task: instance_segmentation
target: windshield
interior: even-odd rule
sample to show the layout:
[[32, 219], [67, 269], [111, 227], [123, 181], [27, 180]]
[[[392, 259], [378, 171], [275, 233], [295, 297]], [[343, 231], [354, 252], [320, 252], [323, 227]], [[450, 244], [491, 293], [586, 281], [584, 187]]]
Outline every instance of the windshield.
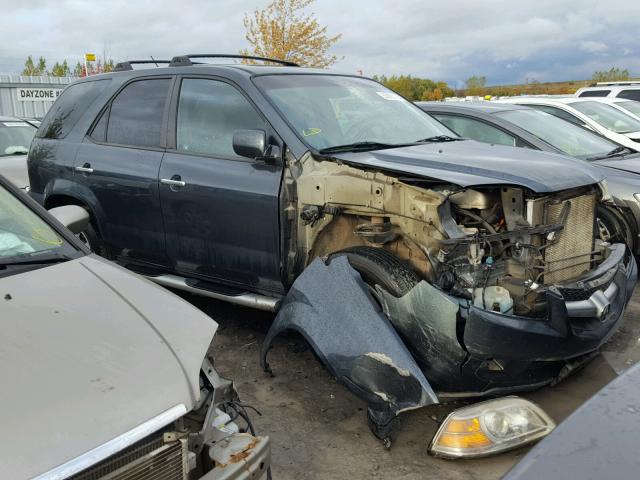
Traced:
[[36, 128], [23, 121], [0, 121], [0, 156], [15, 155], [19, 155], [27, 154], [32, 140], [36, 132]]
[[278, 108], [292, 127], [307, 144], [317, 150], [361, 142], [396, 145], [411, 143], [437, 136], [458, 137], [455, 134], [407, 100], [376, 82], [362, 78], [331, 75], [271, 75], [255, 78], [256, 83]]
[[637, 116], [640, 116], [640, 102], [636, 101], [625, 101], [623, 102], [614, 102], [615, 104]]
[[577, 102], [570, 103], [571, 107], [587, 115], [593, 120], [608, 129], [622, 134], [640, 131], [640, 122], [632, 117], [609, 105], [591, 101]]
[[571, 156], [582, 158], [604, 156], [619, 145], [585, 129], [540, 110], [528, 109], [526, 110], [513, 110], [497, 112], [494, 114], [505, 119], [534, 135], [562, 152]]
[[[16, 261], [29, 261], [56, 255], [69, 255], [77, 250], [66, 242], [50, 226], [10, 192], [0, 185], [0, 269], [5, 264]], [[0, 270], [0, 274], [4, 273]]]

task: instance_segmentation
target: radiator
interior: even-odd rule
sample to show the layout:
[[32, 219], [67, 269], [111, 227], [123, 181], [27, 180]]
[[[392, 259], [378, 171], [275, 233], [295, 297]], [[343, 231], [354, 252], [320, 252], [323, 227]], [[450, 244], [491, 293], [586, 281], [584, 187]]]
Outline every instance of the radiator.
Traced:
[[185, 438], [166, 442], [161, 434], [161, 436], [145, 440], [108, 458], [92, 467], [71, 477], [69, 480], [188, 480], [188, 473], [187, 442]]
[[591, 265], [591, 253], [594, 247], [594, 237], [596, 201], [595, 193], [589, 193], [559, 202], [548, 202], [544, 206], [545, 223], [549, 224], [560, 223], [563, 209], [566, 203], [570, 204], [569, 212], [564, 225], [564, 229], [556, 234], [555, 240], [545, 249], [544, 259], [546, 263], [544, 278], [544, 284], [555, 284], [565, 282], [573, 279], [588, 271]]

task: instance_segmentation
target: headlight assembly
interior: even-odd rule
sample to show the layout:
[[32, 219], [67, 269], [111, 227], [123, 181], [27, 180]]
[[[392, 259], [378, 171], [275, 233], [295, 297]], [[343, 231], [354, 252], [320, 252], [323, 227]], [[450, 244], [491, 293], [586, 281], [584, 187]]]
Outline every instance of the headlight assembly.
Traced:
[[466, 458], [490, 455], [512, 449], [543, 438], [555, 428], [555, 423], [536, 404], [518, 397], [511, 396], [478, 403], [453, 411], [445, 420], [437, 432], [429, 448], [430, 453], [439, 456], [451, 458]]

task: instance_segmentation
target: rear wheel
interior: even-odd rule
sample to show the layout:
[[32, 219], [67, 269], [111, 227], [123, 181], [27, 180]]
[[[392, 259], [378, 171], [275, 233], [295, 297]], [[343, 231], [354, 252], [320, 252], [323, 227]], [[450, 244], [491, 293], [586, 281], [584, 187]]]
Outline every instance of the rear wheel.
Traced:
[[401, 261], [397, 257], [383, 249], [363, 246], [356, 246], [331, 254], [329, 260], [342, 256], [346, 256], [350, 264], [362, 277], [365, 283], [372, 287], [378, 285], [396, 297], [400, 297], [408, 293], [420, 280], [415, 271]]
[[76, 236], [93, 252], [101, 256], [110, 260], [114, 258], [110, 249], [104, 242], [95, 228], [93, 224], [89, 222], [84, 230]]

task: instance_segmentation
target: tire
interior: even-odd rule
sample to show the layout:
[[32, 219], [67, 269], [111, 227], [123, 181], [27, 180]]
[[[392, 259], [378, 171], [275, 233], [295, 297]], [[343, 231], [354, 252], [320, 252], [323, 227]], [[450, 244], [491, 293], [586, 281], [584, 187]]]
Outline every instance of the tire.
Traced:
[[84, 230], [76, 236], [94, 253], [107, 259], [112, 260], [113, 256], [110, 249], [103, 241], [91, 221]]
[[401, 261], [397, 257], [383, 249], [363, 246], [356, 246], [329, 255], [329, 262], [336, 257], [346, 256], [350, 264], [362, 277], [365, 283], [372, 287], [378, 285], [394, 296], [401, 297], [408, 293], [420, 280], [415, 271]]
[[635, 248], [634, 235], [632, 229], [624, 218], [622, 214], [608, 207], [599, 206], [597, 210], [597, 228], [599, 228], [601, 234], [607, 231], [610, 239], [606, 240], [612, 243], [624, 243], [635, 253]]

